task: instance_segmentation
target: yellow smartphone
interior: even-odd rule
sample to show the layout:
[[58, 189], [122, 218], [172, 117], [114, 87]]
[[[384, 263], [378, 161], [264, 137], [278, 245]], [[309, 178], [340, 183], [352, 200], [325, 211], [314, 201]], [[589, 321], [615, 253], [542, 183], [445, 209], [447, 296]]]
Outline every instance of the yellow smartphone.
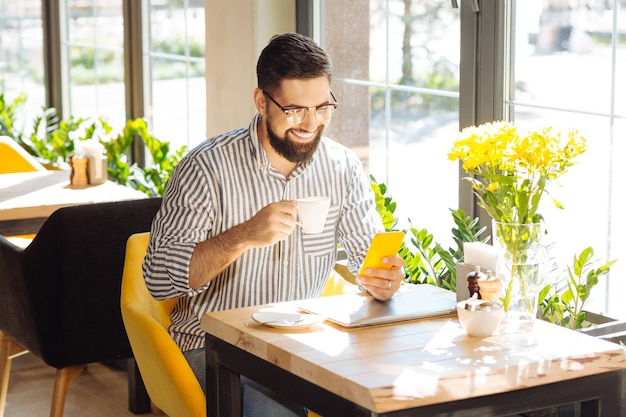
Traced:
[[369, 276], [363, 272], [368, 268], [383, 268], [390, 269], [392, 266], [382, 263], [382, 258], [389, 256], [396, 256], [401, 247], [404, 236], [404, 232], [400, 231], [379, 232], [374, 236], [359, 272], [359, 276]]

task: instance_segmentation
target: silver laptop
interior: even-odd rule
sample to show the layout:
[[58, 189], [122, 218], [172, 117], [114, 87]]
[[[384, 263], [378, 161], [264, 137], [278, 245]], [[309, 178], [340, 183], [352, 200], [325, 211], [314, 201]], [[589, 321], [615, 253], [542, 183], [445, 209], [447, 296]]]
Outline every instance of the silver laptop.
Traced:
[[357, 327], [417, 319], [451, 314], [456, 311], [456, 302], [453, 294], [450, 298], [438, 288], [429, 284], [405, 286], [393, 296], [390, 300], [382, 302], [377, 300], [367, 293], [357, 293], [343, 294], [312, 299], [302, 300], [298, 307], [307, 312], [324, 316], [330, 321], [346, 327]]

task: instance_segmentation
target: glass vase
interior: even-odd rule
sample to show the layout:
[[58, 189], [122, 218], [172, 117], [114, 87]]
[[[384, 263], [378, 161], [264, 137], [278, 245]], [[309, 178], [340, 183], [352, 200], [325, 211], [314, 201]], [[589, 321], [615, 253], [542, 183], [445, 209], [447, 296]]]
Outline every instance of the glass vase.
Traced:
[[542, 243], [543, 228], [541, 223], [526, 224], [512, 223], [503, 223], [493, 221], [492, 240], [498, 256], [496, 275], [501, 279], [500, 294], [504, 309], [504, 315], [500, 329], [506, 333], [525, 331], [531, 330], [536, 319], [538, 304], [538, 294], [547, 282], [549, 271], [549, 255], [547, 249]]

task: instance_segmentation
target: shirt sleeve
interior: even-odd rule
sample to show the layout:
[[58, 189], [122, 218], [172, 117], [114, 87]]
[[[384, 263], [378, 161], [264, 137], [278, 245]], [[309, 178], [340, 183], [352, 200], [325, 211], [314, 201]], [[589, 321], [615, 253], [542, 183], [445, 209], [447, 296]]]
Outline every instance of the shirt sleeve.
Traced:
[[215, 203], [212, 199], [216, 194], [207, 174], [198, 165], [192, 158], [188, 157], [181, 160], [170, 178], [161, 207], [153, 220], [147, 253], [143, 263], [143, 271], [148, 290], [157, 299], [166, 299], [194, 295], [205, 290], [207, 286], [194, 290], [189, 287], [189, 264], [196, 245], [206, 239], [214, 221], [214, 208]]

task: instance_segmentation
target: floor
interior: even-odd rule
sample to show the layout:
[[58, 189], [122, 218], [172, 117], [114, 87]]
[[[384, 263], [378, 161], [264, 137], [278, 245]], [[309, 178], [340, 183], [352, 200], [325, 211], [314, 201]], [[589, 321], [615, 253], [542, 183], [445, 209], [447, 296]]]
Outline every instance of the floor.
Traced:
[[[137, 416], [128, 410], [128, 384], [125, 370], [121, 370], [114, 366], [108, 366], [101, 364], [91, 364], [78, 378], [70, 389], [66, 399], [64, 417], [118, 417]], [[26, 354], [16, 358], [12, 362], [5, 413], [5, 417], [44, 417], [49, 416], [55, 373], [55, 369], [48, 366], [31, 354]], [[142, 416], [152, 416], [149, 413]]]

